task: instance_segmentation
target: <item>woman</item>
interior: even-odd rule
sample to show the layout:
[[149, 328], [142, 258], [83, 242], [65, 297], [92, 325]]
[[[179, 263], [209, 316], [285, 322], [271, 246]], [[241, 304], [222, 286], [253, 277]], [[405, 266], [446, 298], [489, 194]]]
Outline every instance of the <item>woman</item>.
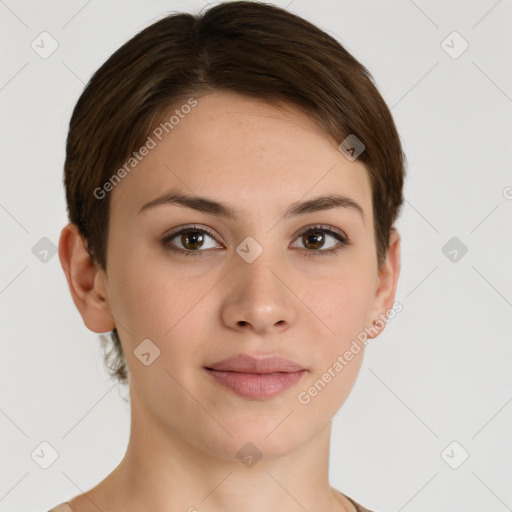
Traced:
[[360, 511], [369, 510], [329, 485], [328, 468], [332, 419], [346, 399], [357, 377], [367, 340], [378, 336], [397, 307], [394, 299], [400, 267], [400, 237], [393, 225], [401, 208], [405, 158], [391, 114], [366, 69], [330, 36], [301, 18], [270, 4], [241, 1], [216, 5], [201, 15], [173, 14], [154, 23], [117, 50], [92, 77], [73, 111], [67, 142], [65, 182], [69, 221], [60, 234], [59, 255], [74, 302], [89, 330], [112, 333], [115, 355], [113, 375], [130, 388], [131, 430], [127, 451], [121, 463], [98, 485], [51, 510], [60, 512], [205, 510]]

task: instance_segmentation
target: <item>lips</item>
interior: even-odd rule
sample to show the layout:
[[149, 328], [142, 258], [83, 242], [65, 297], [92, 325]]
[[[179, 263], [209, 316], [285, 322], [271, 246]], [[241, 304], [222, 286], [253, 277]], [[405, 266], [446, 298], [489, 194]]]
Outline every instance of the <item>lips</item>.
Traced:
[[266, 374], [280, 372], [290, 373], [291, 372], [298, 372], [306, 368], [290, 360], [277, 356], [272, 356], [263, 358], [259, 358], [248, 355], [240, 355], [213, 364], [206, 367], [208, 369], [220, 371], [229, 371], [241, 373], [258, 374]]
[[236, 357], [227, 359], [205, 367], [205, 372], [209, 374], [215, 382], [222, 385], [224, 389], [227, 389], [242, 397], [262, 400], [270, 398], [279, 394], [298, 383], [307, 370], [295, 362], [276, 356], [272, 356], [264, 358], [259, 358], [247, 355], [241, 355]]

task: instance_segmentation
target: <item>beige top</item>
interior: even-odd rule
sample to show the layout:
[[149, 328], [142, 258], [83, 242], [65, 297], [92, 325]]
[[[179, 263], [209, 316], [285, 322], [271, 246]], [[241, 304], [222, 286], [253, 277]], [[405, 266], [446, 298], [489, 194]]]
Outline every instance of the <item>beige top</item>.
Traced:
[[58, 505], [50, 510], [49, 512], [74, 512], [67, 502]]
[[348, 496], [344, 494], [344, 495], [355, 507], [357, 512], [373, 512], [359, 504], [351, 498]]
[[[74, 512], [67, 502], [60, 504], [48, 511], [49, 512]], [[368, 509], [362, 506], [356, 502], [351, 498], [344, 494], [344, 495], [349, 501], [353, 503], [357, 511], [358, 512], [373, 512]]]

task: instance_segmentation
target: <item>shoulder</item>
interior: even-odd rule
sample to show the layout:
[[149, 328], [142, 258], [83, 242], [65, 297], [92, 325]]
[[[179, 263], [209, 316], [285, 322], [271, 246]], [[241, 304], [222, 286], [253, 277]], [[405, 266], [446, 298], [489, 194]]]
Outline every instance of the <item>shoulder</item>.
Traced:
[[49, 510], [48, 512], [74, 512], [67, 502], [66, 502], [58, 505]]

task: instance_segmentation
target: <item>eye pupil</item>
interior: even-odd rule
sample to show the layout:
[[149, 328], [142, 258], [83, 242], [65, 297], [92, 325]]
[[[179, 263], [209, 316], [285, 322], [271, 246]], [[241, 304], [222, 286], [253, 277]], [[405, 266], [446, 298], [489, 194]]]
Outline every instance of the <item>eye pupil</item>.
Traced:
[[324, 241], [324, 233], [317, 231], [315, 232], [309, 232], [313, 234], [308, 234], [302, 235], [304, 239], [305, 237], [304, 246], [310, 249], [317, 249], [323, 245]]
[[202, 233], [198, 231], [189, 231], [191, 232], [182, 233], [181, 240], [184, 247], [188, 249], [196, 249], [201, 247], [204, 242], [204, 237]]

